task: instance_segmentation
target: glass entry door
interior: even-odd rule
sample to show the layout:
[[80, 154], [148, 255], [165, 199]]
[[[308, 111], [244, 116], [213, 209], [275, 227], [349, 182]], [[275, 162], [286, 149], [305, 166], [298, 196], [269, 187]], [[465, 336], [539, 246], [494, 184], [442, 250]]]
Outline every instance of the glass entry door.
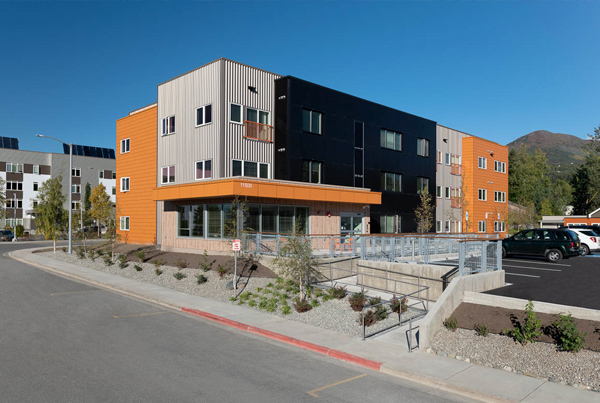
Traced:
[[362, 234], [362, 222], [364, 217], [364, 213], [340, 213], [340, 233], [343, 235]]

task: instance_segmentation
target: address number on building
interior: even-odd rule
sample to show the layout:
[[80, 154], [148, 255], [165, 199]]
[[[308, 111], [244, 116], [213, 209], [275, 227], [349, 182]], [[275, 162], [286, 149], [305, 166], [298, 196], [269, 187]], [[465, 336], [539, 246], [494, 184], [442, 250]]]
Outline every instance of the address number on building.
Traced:
[[252, 188], [252, 183], [240, 183], [242, 188]]

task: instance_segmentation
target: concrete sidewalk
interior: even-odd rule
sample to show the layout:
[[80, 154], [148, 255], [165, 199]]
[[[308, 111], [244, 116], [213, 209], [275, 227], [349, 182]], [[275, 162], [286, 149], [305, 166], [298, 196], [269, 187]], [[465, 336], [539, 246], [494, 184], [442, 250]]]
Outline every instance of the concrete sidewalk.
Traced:
[[357, 338], [227, 303], [190, 295], [153, 285], [42, 257], [33, 253], [34, 248], [11, 252], [10, 256], [18, 260], [51, 272], [201, 317], [209, 320], [276, 340], [358, 365], [422, 384], [440, 390], [487, 402], [546, 402], [550, 401], [573, 402], [600, 402], [600, 393], [589, 391], [526, 376], [430, 354], [417, 350], [410, 354], [406, 348], [395, 343], [386, 342], [385, 338], [363, 341]]

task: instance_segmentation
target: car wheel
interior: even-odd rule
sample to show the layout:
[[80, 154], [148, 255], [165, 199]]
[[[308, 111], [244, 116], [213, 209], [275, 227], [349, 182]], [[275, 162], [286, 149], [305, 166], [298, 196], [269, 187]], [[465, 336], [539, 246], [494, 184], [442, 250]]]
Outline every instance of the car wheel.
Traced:
[[511, 256], [512, 255], [508, 254], [505, 247], [502, 247], [502, 258], [506, 258]]
[[562, 254], [559, 250], [555, 249], [551, 249], [546, 252], [546, 257], [548, 261], [553, 262], [557, 262], [562, 259], [563, 255]]
[[590, 250], [588, 246], [584, 244], [582, 244], [581, 249], [581, 255], [584, 256], [588, 255], [590, 252]]

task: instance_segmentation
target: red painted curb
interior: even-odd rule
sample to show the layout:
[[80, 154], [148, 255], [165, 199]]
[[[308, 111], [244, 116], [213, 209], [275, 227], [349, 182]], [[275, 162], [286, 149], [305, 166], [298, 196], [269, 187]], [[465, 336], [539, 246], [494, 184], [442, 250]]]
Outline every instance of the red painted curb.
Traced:
[[277, 333], [263, 329], [251, 326], [202, 311], [190, 308], [182, 307], [182, 311], [200, 317], [232, 327], [288, 344], [304, 349], [328, 356], [332, 358], [342, 360], [360, 366], [379, 371], [382, 363], [357, 356], [337, 350], [307, 342]]

